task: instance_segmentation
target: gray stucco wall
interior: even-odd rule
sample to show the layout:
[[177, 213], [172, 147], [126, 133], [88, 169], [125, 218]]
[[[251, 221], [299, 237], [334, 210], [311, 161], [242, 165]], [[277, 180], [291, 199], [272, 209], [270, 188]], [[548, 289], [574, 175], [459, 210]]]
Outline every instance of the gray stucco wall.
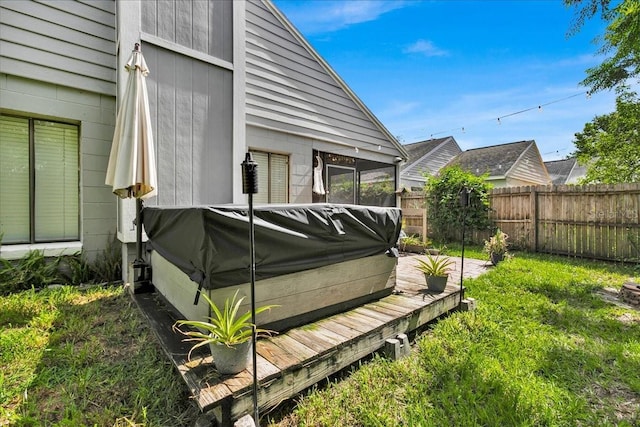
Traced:
[[115, 118], [115, 97], [0, 73], [0, 112], [61, 121], [78, 124], [80, 128], [80, 149], [81, 233], [82, 249], [91, 260], [103, 250], [109, 234], [113, 237], [116, 223], [116, 198], [104, 183], [111, 143], [113, 137]]

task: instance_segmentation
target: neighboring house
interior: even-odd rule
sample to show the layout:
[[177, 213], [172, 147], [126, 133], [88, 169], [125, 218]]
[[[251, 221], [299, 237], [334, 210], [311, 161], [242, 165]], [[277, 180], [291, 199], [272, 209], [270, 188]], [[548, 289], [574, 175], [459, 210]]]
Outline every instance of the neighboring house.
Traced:
[[[269, 0], [203, 2], [143, 0], [41, 2], [0, 0], [0, 233], [4, 233], [1, 256], [17, 257], [37, 247], [50, 255], [83, 250], [92, 259], [105, 247], [107, 237], [117, 229], [123, 245], [123, 260], [131, 260], [135, 240], [133, 200], [118, 200], [104, 182], [116, 114], [117, 97], [123, 95], [126, 76], [123, 66], [138, 41], [151, 72], [147, 78], [158, 169], [158, 196], [144, 203], [148, 205], [193, 205], [235, 203], [246, 204], [246, 195], [242, 194], [241, 164], [250, 149], [259, 165], [259, 192], [254, 199], [257, 203], [370, 202], [361, 198], [360, 184], [377, 178], [393, 191], [399, 187], [399, 160], [407, 160], [407, 152]], [[320, 179], [328, 194], [313, 193], [314, 177]], [[381, 204], [396, 205], [396, 194], [379, 198]]]
[[402, 187], [411, 189], [420, 190], [424, 187], [426, 180], [425, 174], [433, 176], [437, 174], [439, 170], [456, 156], [462, 152], [458, 144], [452, 136], [442, 138], [432, 139], [404, 145], [405, 150], [409, 153], [409, 160], [402, 166], [400, 175]]
[[573, 184], [577, 184], [580, 179], [586, 177], [586, 167], [578, 164], [576, 157], [571, 157], [563, 160], [549, 161], [545, 162], [545, 165], [554, 185]]
[[488, 174], [487, 181], [493, 184], [495, 188], [504, 187], [534, 185], [546, 185], [552, 183], [543, 161], [535, 141], [529, 140], [467, 150], [456, 157], [447, 165], [458, 165], [462, 168], [478, 176]]

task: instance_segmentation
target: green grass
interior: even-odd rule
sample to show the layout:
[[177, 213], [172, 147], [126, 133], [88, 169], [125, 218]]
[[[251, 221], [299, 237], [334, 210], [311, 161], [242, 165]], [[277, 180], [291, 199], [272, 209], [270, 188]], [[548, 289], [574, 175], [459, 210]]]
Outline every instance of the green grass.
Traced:
[[[595, 292], [606, 286], [618, 288], [634, 270], [610, 264], [539, 255], [517, 254], [479, 278], [465, 281], [468, 296], [478, 299], [478, 310], [466, 313], [455, 313], [433, 324], [418, 337], [410, 357], [393, 362], [376, 356], [362, 363], [347, 376], [335, 379], [300, 398], [298, 405], [285, 415], [270, 415], [272, 426], [481, 426], [640, 426], [640, 312], [605, 303]], [[84, 291], [71, 287], [38, 291], [25, 291], [0, 297], [0, 425], [31, 426], [192, 426], [198, 414], [181, 379], [158, 345], [143, 317], [122, 287], [98, 287]], [[480, 248], [466, 247], [465, 256], [483, 256]], [[459, 248], [447, 248], [448, 255], [459, 255]]]
[[85, 292], [71, 286], [40, 291], [26, 291], [0, 297], [0, 425], [31, 426], [141, 425], [174, 426], [190, 424], [184, 420], [193, 419], [196, 411], [190, 403], [184, 385], [159, 347], [155, 338], [123, 287], [94, 288]]
[[479, 278], [465, 282], [467, 296], [477, 298], [478, 308], [475, 312], [456, 313], [438, 322], [419, 338], [410, 357], [394, 362], [377, 358], [353, 371], [350, 377], [313, 392], [302, 398], [293, 413], [279, 421], [276, 425], [351, 426], [489, 426], [640, 426], [640, 312], [606, 303], [594, 292], [604, 287], [619, 287], [633, 270], [607, 264], [547, 256], [518, 254]]
[[[478, 245], [466, 244], [464, 254], [465, 258], [471, 258], [483, 260], [489, 260], [489, 255], [483, 251], [483, 245]], [[462, 256], [462, 247], [460, 243], [449, 243], [445, 244], [435, 244], [434, 247], [439, 248], [444, 255], [453, 256], [459, 257]]]

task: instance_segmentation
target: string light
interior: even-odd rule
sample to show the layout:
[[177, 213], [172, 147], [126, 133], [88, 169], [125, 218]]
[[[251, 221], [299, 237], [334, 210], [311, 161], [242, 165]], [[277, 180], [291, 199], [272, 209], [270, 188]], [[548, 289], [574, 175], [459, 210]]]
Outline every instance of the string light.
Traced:
[[[520, 114], [531, 111], [536, 109], [540, 112], [543, 112], [543, 107], [570, 99], [579, 96], [586, 94], [586, 98], [590, 99], [591, 95], [591, 91], [585, 91], [562, 98], [558, 99], [542, 104], [532, 107], [506, 114], [496, 118], [497, 124], [500, 125], [502, 124], [502, 119]], [[466, 132], [465, 127], [459, 127], [451, 129], [441, 131], [434, 133], [430, 134], [430, 139], [433, 139], [435, 135], [447, 133], [461, 129], [464, 134]]]

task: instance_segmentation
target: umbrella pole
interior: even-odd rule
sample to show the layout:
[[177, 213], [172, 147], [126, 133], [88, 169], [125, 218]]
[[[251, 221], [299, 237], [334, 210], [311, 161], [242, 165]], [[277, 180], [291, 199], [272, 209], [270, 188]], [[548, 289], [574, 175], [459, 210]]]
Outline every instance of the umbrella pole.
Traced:
[[141, 263], [143, 262], [142, 257], [142, 231], [141, 216], [141, 212], [143, 207], [143, 203], [141, 199], [137, 198], [136, 201], [136, 257], [135, 261]]
[[133, 283], [134, 294], [144, 293], [153, 291], [153, 287], [148, 276], [149, 268], [148, 264], [144, 260], [142, 256], [142, 229], [141, 214], [143, 206], [142, 199], [136, 198], [136, 217], [135, 221], [136, 227], [136, 257], [133, 263], [134, 277], [134, 285]]

